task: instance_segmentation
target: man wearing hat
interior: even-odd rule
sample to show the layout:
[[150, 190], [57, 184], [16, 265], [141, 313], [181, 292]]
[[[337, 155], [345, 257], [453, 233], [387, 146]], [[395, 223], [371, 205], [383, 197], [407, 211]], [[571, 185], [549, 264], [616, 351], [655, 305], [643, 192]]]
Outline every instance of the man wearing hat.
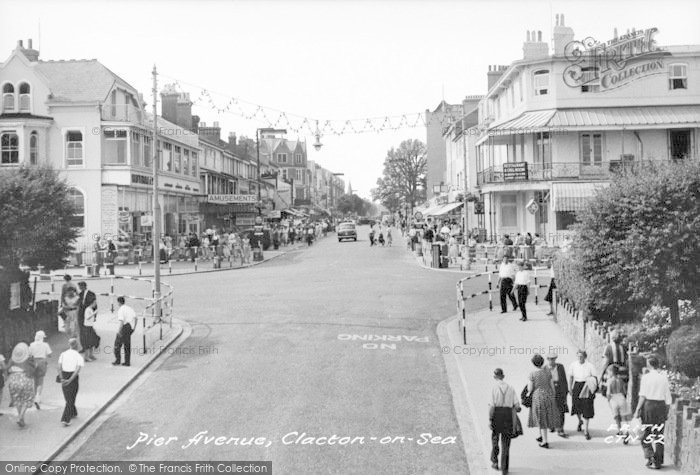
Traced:
[[[557, 425], [557, 432], [560, 437], [564, 438], [568, 438], [568, 436], [564, 431], [564, 421], [565, 415], [569, 410], [567, 402], [568, 386], [565, 369], [563, 365], [557, 362], [557, 353], [550, 351], [547, 357], [547, 364], [550, 369], [553, 383], [554, 385], [555, 401], [560, 418]], [[550, 432], [554, 432], [554, 430], [550, 430]]]
[[514, 432], [514, 421], [516, 417], [513, 411], [519, 412], [521, 408], [514, 389], [504, 381], [504, 374], [502, 368], [496, 368], [493, 373], [496, 383], [492, 389], [491, 402], [489, 406], [492, 435], [492, 449], [491, 456], [492, 468], [499, 470], [498, 458], [499, 454], [499, 436], [501, 445], [500, 450], [501, 455], [500, 464], [500, 468], [503, 474], [508, 473], [510, 442]]

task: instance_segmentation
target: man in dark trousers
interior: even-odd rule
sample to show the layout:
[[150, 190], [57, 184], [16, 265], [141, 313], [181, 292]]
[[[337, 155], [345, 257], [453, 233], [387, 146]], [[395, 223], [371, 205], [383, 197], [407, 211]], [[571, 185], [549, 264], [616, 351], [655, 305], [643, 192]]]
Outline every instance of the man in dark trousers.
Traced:
[[[131, 346], [131, 335], [135, 329], [136, 321], [136, 315], [134, 310], [129, 306], [125, 304], [125, 298], [121, 295], [117, 300], [119, 307], [117, 314], [117, 318], [119, 322], [119, 328], [117, 332], [114, 344], [115, 361], [111, 364], [116, 365], [130, 366]], [[124, 363], [121, 363], [121, 351], [122, 345], [124, 348]]]
[[665, 422], [668, 416], [670, 405], [672, 401], [668, 376], [659, 372], [659, 361], [657, 357], [652, 356], [647, 359], [647, 366], [650, 370], [641, 378], [639, 397], [639, 404], [634, 414], [634, 418], [640, 417], [644, 428], [641, 443], [645, 458], [647, 459], [646, 466], [650, 468], [660, 469], [664, 460], [664, 432]]
[[81, 369], [84, 365], [84, 361], [81, 355], [77, 352], [78, 342], [74, 337], [69, 340], [69, 348], [60, 355], [58, 361], [59, 380], [62, 386], [62, 390], [66, 404], [64, 410], [61, 420], [65, 426], [70, 425], [72, 419], [78, 416], [75, 404], [79, 388], [79, 382], [78, 375]]
[[513, 288], [513, 283], [515, 275], [515, 269], [510, 259], [504, 256], [499, 271], [499, 279], [497, 284], [497, 288], [500, 288], [501, 313], [507, 313], [507, 297], [511, 300], [513, 307], [515, 311], [518, 307], [516, 299], [512, 292]]
[[[500, 451], [500, 468], [503, 474], [508, 473], [509, 463], [509, 454], [510, 444], [514, 431], [513, 422], [515, 418], [512, 411], [520, 412], [520, 405], [514, 389], [504, 381], [504, 374], [502, 368], [496, 368], [493, 373], [496, 383], [492, 389], [491, 401], [489, 406], [492, 435], [492, 449], [491, 456], [492, 468], [499, 470], [499, 453]], [[499, 451], [499, 438], [501, 446]]]
[[78, 315], [79, 331], [81, 349], [80, 353], [84, 353], [89, 344], [85, 339], [86, 334], [84, 322], [85, 316], [85, 310], [96, 301], [96, 296], [93, 291], [87, 290], [87, 282], [82, 281], [78, 283], [80, 292], [79, 295], [80, 300], [79, 303]]

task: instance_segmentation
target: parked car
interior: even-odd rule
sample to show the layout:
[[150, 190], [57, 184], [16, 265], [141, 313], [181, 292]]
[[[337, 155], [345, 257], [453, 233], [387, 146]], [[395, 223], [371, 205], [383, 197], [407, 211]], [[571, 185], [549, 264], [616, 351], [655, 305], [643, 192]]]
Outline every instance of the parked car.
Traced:
[[340, 242], [346, 239], [352, 239], [353, 241], [357, 241], [357, 234], [355, 224], [351, 222], [343, 222], [337, 225], [337, 233], [338, 241]]

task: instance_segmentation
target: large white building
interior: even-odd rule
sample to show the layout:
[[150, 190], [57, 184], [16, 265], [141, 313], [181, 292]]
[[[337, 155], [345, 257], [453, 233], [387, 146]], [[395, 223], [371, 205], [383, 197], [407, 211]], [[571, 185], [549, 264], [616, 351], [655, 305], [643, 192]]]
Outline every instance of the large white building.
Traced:
[[656, 29], [614, 34], [597, 44], [576, 42], [573, 30], [565, 25], [563, 15], [557, 15], [557, 24], [553, 32], [553, 53], [538, 31], [528, 32], [523, 48], [523, 59], [514, 62], [503, 71], [479, 105], [479, 127], [481, 134], [477, 144], [476, 158], [477, 184], [485, 206], [484, 225], [490, 237], [497, 239], [504, 234], [532, 232], [554, 241], [568, 232], [577, 212], [598, 186], [606, 186], [615, 170], [644, 165], [645, 161], [697, 160], [700, 119], [700, 45], [659, 47], [656, 42]]
[[[76, 221], [81, 231], [77, 247], [79, 251], [90, 251], [95, 237], [123, 237], [136, 246], [146, 245], [152, 231], [152, 116], [146, 113], [142, 99], [133, 87], [96, 60], [41, 61], [30, 40], [26, 49], [21, 41], [5, 62], [0, 64], [0, 88], [2, 95], [0, 114], [0, 167], [5, 168], [23, 165], [52, 165], [72, 188], [71, 195], [79, 211]], [[200, 218], [197, 195], [201, 194], [198, 162], [201, 152], [196, 135], [160, 118], [158, 148], [161, 158], [160, 165], [159, 195], [165, 232], [175, 233], [196, 230]]]

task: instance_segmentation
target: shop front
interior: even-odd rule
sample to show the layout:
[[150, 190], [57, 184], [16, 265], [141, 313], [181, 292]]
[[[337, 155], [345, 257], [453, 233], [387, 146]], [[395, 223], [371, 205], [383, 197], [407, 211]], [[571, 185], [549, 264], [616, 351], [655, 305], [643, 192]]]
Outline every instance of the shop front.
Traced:
[[221, 195], [207, 195], [206, 200], [199, 204], [199, 211], [203, 217], [203, 229], [211, 228], [215, 226], [220, 229], [239, 231], [253, 226], [255, 217], [259, 215], [256, 195], [238, 195], [225, 194]]

